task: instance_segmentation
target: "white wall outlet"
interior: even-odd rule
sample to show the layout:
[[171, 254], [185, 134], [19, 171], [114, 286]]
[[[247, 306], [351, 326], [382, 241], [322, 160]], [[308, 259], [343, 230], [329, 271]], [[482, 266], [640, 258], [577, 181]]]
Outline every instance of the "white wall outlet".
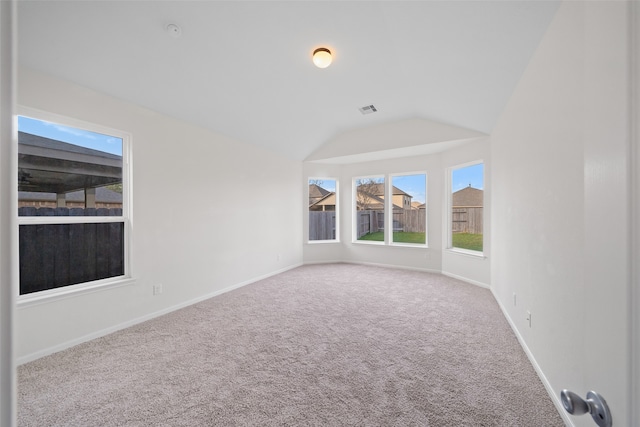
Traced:
[[513, 303], [515, 307], [517, 304], [517, 299], [515, 291], [513, 294]]
[[526, 319], [528, 322], [528, 324], [531, 329], [532, 323], [532, 316], [530, 311], [528, 309], [526, 313], [527, 315]]
[[157, 284], [153, 286], [153, 295], [158, 295], [162, 294], [163, 290], [162, 284]]

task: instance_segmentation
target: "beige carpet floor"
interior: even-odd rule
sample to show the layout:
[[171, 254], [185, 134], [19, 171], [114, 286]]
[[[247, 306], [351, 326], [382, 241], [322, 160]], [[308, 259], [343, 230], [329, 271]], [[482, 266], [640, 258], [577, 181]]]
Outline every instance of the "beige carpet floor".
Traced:
[[304, 266], [18, 367], [19, 426], [468, 426], [564, 426], [554, 406], [489, 291], [438, 274], [346, 264]]

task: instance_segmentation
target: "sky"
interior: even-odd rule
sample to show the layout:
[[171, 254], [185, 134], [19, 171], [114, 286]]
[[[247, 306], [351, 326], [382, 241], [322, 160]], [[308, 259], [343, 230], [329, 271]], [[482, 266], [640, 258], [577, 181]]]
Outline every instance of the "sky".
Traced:
[[392, 185], [408, 194], [412, 196], [412, 202], [425, 203], [426, 197], [426, 175], [422, 174], [412, 175], [392, 176]]
[[453, 170], [452, 175], [452, 193], [471, 185], [471, 187], [482, 190], [484, 189], [483, 178], [484, 164], [482, 163], [477, 164]]
[[100, 151], [122, 156], [122, 139], [117, 137], [106, 135], [72, 127], [57, 124], [38, 120], [22, 116], [18, 116], [18, 127], [19, 131], [36, 135]]
[[335, 192], [336, 185], [336, 181], [331, 179], [309, 179], [309, 184], [313, 184], [314, 183], [319, 186], [330, 192]]

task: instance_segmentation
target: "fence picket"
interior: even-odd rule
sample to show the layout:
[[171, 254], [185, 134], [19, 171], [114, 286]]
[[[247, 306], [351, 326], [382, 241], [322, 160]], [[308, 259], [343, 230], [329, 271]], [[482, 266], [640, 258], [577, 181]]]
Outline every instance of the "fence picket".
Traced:
[[309, 241], [320, 240], [332, 240], [336, 238], [335, 233], [335, 221], [336, 211], [309, 211]]
[[107, 249], [110, 247], [110, 234], [109, 223], [96, 224], [96, 242], [98, 242], [96, 246], [95, 269], [95, 273], [96, 277], [101, 278], [109, 277], [109, 253]]
[[109, 263], [109, 268], [108, 277], [124, 275], [124, 236], [125, 232], [124, 227], [124, 223], [121, 222], [117, 223], [104, 224], [109, 230], [109, 245], [107, 246]]
[[36, 267], [40, 264], [39, 255], [40, 255], [37, 249], [37, 245], [29, 245], [24, 242], [37, 242], [37, 229], [33, 226], [19, 225], [19, 250], [20, 266], [19, 270], [21, 291], [30, 292], [37, 291], [37, 283], [41, 282], [39, 275], [43, 273]]
[[55, 251], [56, 257], [54, 261], [55, 268], [54, 269], [54, 278], [55, 286], [57, 287], [64, 283], [69, 283], [71, 264], [71, 260], [69, 248], [70, 239], [69, 234], [69, 224], [56, 224], [57, 229], [55, 247], [56, 245]]
[[460, 233], [483, 234], [483, 207], [454, 207], [452, 210], [452, 233]]
[[[123, 275], [124, 271], [124, 222], [109, 223], [47, 224], [25, 224], [19, 226], [20, 294], [26, 294], [43, 290]], [[121, 210], [102, 210], [75, 208], [39, 208], [25, 207], [19, 209], [19, 216], [92, 216], [121, 215]]]

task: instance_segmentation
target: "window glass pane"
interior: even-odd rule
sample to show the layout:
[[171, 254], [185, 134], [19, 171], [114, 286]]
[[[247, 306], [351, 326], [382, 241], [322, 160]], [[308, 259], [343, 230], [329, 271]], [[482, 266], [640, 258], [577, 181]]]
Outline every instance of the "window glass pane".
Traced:
[[20, 295], [76, 284], [124, 275], [124, 222], [112, 223], [50, 224], [19, 225]]
[[360, 178], [355, 180], [356, 228], [356, 238], [360, 240], [384, 242], [384, 221], [385, 205], [384, 201], [385, 195], [385, 177], [375, 176], [373, 177]]
[[122, 156], [123, 142], [120, 138], [20, 116], [18, 122], [19, 127], [18, 142], [18, 208], [29, 207], [35, 209], [19, 209], [19, 216], [50, 216], [67, 215], [66, 211], [53, 209], [43, 213], [37, 213], [40, 208], [61, 208], [76, 209], [73, 215], [94, 216], [97, 208], [122, 208]]
[[392, 242], [397, 243], [426, 244], [426, 174], [416, 174], [412, 175], [392, 176], [393, 225]]
[[336, 231], [337, 227], [336, 216], [337, 209], [336, 186], [336, 179], [309, 179], [309, 241], [336, 240]]
[[476, 251], [483, 251], [483, 175], [484, 167], [483, 162], [470, 166], [454, 169], [451, 176], [452, 189], [451, 202], [452, 210], [451, 217], [452, 247]]
[[128, 138], [116, 130], [118, 137], [86, 130], [99, 127], [88, 124], [83, 129], [37, 119], [18, 116], [18, 219], [20, 296], [53, 289], [111, 278], [123, 278], [128, 272], [125, 254], [125, 230], [129, 219], [123, 196], [127, 192], [123, 166], [123, 151], [127, 148]]

